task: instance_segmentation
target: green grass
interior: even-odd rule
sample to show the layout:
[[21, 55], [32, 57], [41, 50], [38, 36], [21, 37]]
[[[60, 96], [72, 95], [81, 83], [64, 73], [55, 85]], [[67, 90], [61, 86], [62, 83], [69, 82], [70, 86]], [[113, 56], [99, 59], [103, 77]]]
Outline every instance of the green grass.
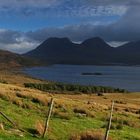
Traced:
[[[102, 126], [107, 123], [102, 119], [101, 120], [101, 115], [103, 118], [103, 113], [96, 114], [96, 117], [92, 118], [83, 116], [84, 117], [76, 117], [76, 116], [71, 109], [68, 113], [72, 116], [70, 120], [62, 119], [53, 115], [50, 121], [50, 125], [49, 129], [48, 134], [45, 139], [48, 140], [68, 140], [71, 134], [75, 133], [79, 133], [83, 131], [96, 129], [94, 130], [102, 129], [104, 133], [106, 128], [102, 128]], [[35, 107], [35, 109], [28, 109], [22, 108], [7, 101], [1, 100], [0, 98], [0, 110], [3, 112], [13, 120], [17, 123], [19, 124], [20, 128], [22, 128], [28, 131], [28, 130], [35, 129], [35, 127], [36, 121], [41, 120], [45, 121], [45, 114], [47, 113], [48, 107], [46, 106], [42, 106], [37, 104], [33, 104]], [[122, 130], [112, 130], [111, 129], [110, 134], [114, 139], [115, 140], [139, 140], [140, 138], [140, 129], [138, 128], [133, 128], [129, 126], [124, 126]], [[12, 127], [11, 124], [4, 119], [0, 116], [0, 122], [5, 122], [5, 126], [7, 130], [3, 131], [0, 131], [0, 140], [34, 140], [38, 138], [33, 137], [26, 133], [24, 133], [24, 137], [21, 137], [14, 133], [10, 132]], [[22, 99], [25, 100], [27, 99]]]
[[[50, 139], [67, 140], [71, 133], [76, 131], [79, 132], [83, 130], [96, 128], [100, 128], [102, 126], [103, 122], [99, 120], [93, 120], [93, 119], [88, 117], [78, 118], [73, 116], [70, 120], [67, 120], [59, 118], [52, 116], [51, 120], [50, 121], [50, 127], [48, 135], [49, 135], [48, 138]], [[0, 99], [0, 105], [2, 106], [1, 111], [3, 112], [13, 120], [17, 123], [18, 123], [20, 127], [25, 129], [26, 130], [35, 128], [35, 124], [37, 120], [45, 120], [45, 115], [44, 111], [42, 114], [38, 109], [32, 110], [28, 109], [24, 109], [8, 102]], [[15, 140], [19, 139], [19, 138], [24, 140], [27, 139], [36, 139], [34, 138], [27, 134], [26, 133], [24, 138], [14, 135], [11, 135], [5, 132], [0, 132], [0, 140], [6, 140], [10, 139]], [[0, 116], [0, 121], [5, 122], [8, 127], [9, 128], [6, 128], [10, 130], [11, 124], [5, 120], [1, 117]], [[44, 109], [44, 107], [40, 107], [40, 109]], [[47, 113], [47, 109], [46, 107], [46, 111]]]
[[137, 128], [124, 127], [123, 130], [112, 130], [110, 133], [111, 135], [117, 138], [119, 139], [117, 140], [140, 140], [140, 132], [138, 128], [136, 129]]
[[[76, 132], [78, 133], [79, 132], [89, 129], [100, 129], [103, 123], [104, 122], [102, 122], [98, 120], [94, 120], [90, 118], [83, 118], [81, 119], [74, 117], [72, 119], [67, 121], [68, 120], [55, 119], [54, 117], [51, 121], [53, 122], [51, 122], [52, 130], [51, 130], [52, 132], [50, 132], [50, 137], [51, 139], [51, 136], [54, 137], [55, 137], [55, 139], [63, 140], [67, 140], [70, 135]], [[51, 134], [52, 133], [52, 135]]]
[[[27, 88], [23, 88], [23, 82], [32, 83], [45, 83], [43, 81], [32, 79], [23, 75], [18, 74], [5, 74], [5, 70], [2, 77], [4, 80], [0, 81], [0, 106], [0, 110], [8, 116], [12, 120], [17, 123], [19, 127], [27, 131], [29, 133], [23, 133], [24, 137], [20, 137], [14, 130], [13, 126], [8, 122], [0, 115], [0, 122], [4, 123], [4, 131], [0, 130], [0, 140], [37, 140], [40, 138], [33, 137], [30, 132], [36, 129], [36, 124], [39, 120], [45, 122], [46, 117], [48, 109], [48, 101], [50, 101], [50, 97], [53, 96], [55, 97], [55, 101], [54, 110], [50, 121], [49, 130], [44, 140], [69, 140], [70, 136], [76, 133], [79, 134], [90, 130], [102, 132], [104, 136], [106, 128], [102, 126], [107, 125], [107, 120], [110, 112], [109, 108], [111, 104], [112, 99], [118, 100], [115, 103], [115, 107], [118, 111], [114, 110], [113, 119], [117, 117], [122, 120], [125, 120], [125, 125], [120, 129], [112, 128], [109, 135], [115, 140], [140, 140], [140, 118], [138, 118], [139, 114], [137, 114], [133, 111], [139, 111], [140, 102], [140, 94], [105, 94], [104, 96], [90, 95], [92, 88], [64, 85], [57, 85], [56, 90], [57, 92], [59, 88], [59, 93], [63, 93], [64, 88], [66, 93], [70, 90], [72, 94], [48, 94], [44, 92]], [[78, 93], [79, 90], [90, 94], [80, 94], [74, 95], [74, 93]], [[112, 124], [116, 126], [120, 123], [114, 120]], [[77, 114], [80, 112], [85, 112], [85, 114]], [[1, 84], [1, 83], [5, 83], [6, 80], [9, 84]], [[74, 109], [79, 110], [74, 113]], [[126, 107], [129, 111], [125, 111]], [[93, 89], [98, 91], [98, 88]], [[110, 88], [106, 90], [111, 90]], [[65, 89], [68, 88], [68, 90]], [[102, 88], [99, 89], [102, 90]]]
[[[84, 131], [90, 130], [94, 130], [98, 131], [102, 130], [103, 134], [105, 134], [106, 127], [102, 127], [107, 124], [106, 118], [107, 119], [110, 111], [108, 110], [104, 110], [100, 111], [97, 107], [96, 111], [92, 108], [90, 111], [88, 108], [80, 106], [81, 102], [72, 101], [75, 102], [74, 107], [70, 106], [66, 106], [66, 110], [62, 108], [63, 103], [63, 101], [61, 105], [57, 103], [55, 103], [52, 116], [50, 121], [49, 130], [46, 137], [45, 136], [45, 140], [68, 140], [71, 135], [75, 133], [80, 133]], [[22, 100], [22, 102], [32, 106], [32, 108], [24, 108], [20, 105], [14, 104], [9, 100], [0, 99], [0, 111], [1, 111], [11, 118], [13, 121], [17, 123], [19, 127], [29, 132], [30, 132], [36, 129], [36, 123], [37, 121], [41, 121], [45, 122], [46, 116], [48, 110], [48, 106], [43, 105], [38, 103], [39, 102], [32, 102], [32, 98], [26, 98], [16, 97], [17, 100]], [[138, 118], [134, 115], [127, 115], [125, 116], [119, 112], [114, 112], [113, 118], [117, 117], [120, 119], [125, 120], [129, 122], [128, 125], [123, 125], [123, 129], [111, 129], [110, 134], [111, 137], [115, 140], [140, 140], [140, 133], [139, 128], [135, 126], [131, 126], [131, 121], [133, 121], [140, 126], [140, 123]], [[21, 137], [16, 133], [12, 131], [13, 129], [12, 125], [8, 122], [1, 116], [0, 117], [0, 122], [4, 122], [5, 131], [0, 131], [0, 140], [33, 140], [40, 139], [30, 135], [29, 133], [23, 133], [24, 137]], [[73, 109], [78, 107], [80, 107], [93, 113], [94, 113], [94, 117], [88, 116], [85, 115], [87, 114], [78, 115], [78, 113], [74, 113]], [[55, 111], [64, 113], [62, 115], [66, 113], [67, 114], [71, 116], [69, 119], [65, 119], [65, 116], [61, 116], [61, 114], [57, 116], [55, 116]], [[117, 125], [118, 123], [115, 119], [112, 124]]]

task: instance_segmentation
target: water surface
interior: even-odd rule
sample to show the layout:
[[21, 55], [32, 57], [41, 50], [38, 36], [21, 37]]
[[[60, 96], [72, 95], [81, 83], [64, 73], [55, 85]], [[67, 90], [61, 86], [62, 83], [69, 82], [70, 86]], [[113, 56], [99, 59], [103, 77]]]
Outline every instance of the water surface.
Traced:
[[[51, 65], [53, 66], [44, 67], [40, 67], [28, 68], [24, 70], [24, 72], [34, 77], [46, 80], [58, 82], [69, 83], [73, 84], [90, 85], [98, 85], [115, 87], [122, 88], [126, 89], [130, 91], [140, 91], [140, 67], [132, 66], [96, 66], [70, 65]], [[82, 75], [82, 73], [101, 73], [101, 75]]]

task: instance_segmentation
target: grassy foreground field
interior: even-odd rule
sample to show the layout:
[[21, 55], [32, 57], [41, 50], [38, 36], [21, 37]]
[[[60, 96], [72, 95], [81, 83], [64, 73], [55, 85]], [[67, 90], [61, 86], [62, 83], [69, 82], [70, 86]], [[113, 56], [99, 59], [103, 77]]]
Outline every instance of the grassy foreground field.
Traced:
[[[0, 111], [7, 115], [7, 116], [19, 126], [17, 127], [23, 129], [27, 132], [22, 132], [14, 127], [1, 116], [0, 117], [0, 140], [32, 140], [37, 139], [41, 136], [49, 106], [49, 104], [51, 97], [54, 97], [54, 106], [53, 111], [50, 122], [48, 132], [44, 140], [80, 140], [80, 135], [87, 137], [95, 134], [99, 138], [105, 135], [106, 126], [108, 121], [110, 110], [112, 100], [115, 100], [114, 110], [111, 129], [110, 134], [110, 138], [114, 140], [140, 140], [140, 93], [130, 93], [126, 94], [116, 93], [117, 94], [110, 93], [104, 94], [104, 96], [90, 95], [83, 94], [73, 95], [57, 94], [53, 94], [37, 90], [22, 87], [24, 82], [35, 82], [37, 83], [42, 81], [30, 78], [24, 75], [18, 74], [9, 73], [3, 74], [1, 71], [2, 81], [8, 82], [9, 84], [0, 83]], [[32, 136], [37, 135], [38, 137]]]

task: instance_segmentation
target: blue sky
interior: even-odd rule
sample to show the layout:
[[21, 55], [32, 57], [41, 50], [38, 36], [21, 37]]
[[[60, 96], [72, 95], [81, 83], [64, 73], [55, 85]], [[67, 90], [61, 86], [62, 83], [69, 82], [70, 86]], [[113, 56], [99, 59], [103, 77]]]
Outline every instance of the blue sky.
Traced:
[[119, 16], [114, 15], [112, 16], [102, 16], [84, 17], [70, 17], [72, 18], [66, 17], [38, 17], [40, 16], [32, 17], [34, 16], [30, 17], [18, 16], [11, 15], [10, 17], [3, 18], [1, 15], [0, 20], [0, 28], [16, 30], [23, 31], [36, 30], [41, 28], [52, 27], [61, 27], [71, 25], [75, 25], [91, 23], [91, 24], [96, 25], [109, 24], [116, 21], [121, 17]]
[[9, 0], [0, 0], [0, 48], [9, 50], [15, 52], [19, 53], [23, 53], [34, 48], [43, 41], [50, 37], [69, 37], [73, 41], [79, 42], [83, 40], [88, 38], [97, 36], [101, 37], [108, 42], [116, 46], [125, 42], [136, 40], [140, 39], [140, 26], [139, 28], [140, 18], [140, 0], [116, 0], [118, 1], [110, 0]]
[[[90, 2], [86, 2], [86, 0], [59, 0], [62, 2], [57, 2], [55, 1], [51, 3], [47, 0], [40, 1], [37, 6], [35, 5], [34, 5], [33, 1], [36, 2], [36, 0], [30, 0], [28, 1], [32, 1], [32, 3], [26, 1], [22, 3], [15, 1], [16, 2], [12, 4], [12, 6], [7, 4], [3, 2], [2, 6], [1, 4], [0, 15], [0, 27], [3, 28], [17, 30], [25, 31], [32, 30], [36, 30], [40, 28], [51, 27], [61, 27], [69, 25], [80, 24], [85, 24], [90, 23], [94, 25], [97, 24], [108, 24], [117, 20], [125, 13], [125, 7], [119, 8], [119, 6], [117, 7], [105, 6], [101, 5], [97, 6]], [[21, 4], [25, 3], [25, 5]], [[44, 5], [41, 4], [44, 3]]]

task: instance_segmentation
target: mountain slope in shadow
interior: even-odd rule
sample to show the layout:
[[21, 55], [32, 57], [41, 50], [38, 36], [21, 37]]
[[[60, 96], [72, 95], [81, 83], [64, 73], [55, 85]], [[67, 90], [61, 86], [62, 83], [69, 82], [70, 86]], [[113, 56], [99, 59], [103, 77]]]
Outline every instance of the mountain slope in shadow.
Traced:
[[67, 38], [50, 38], [45, 41], [41, 44], [35, 49], [23, 55], [34, 58], [39, 59], [48, 64], [69, 64], [98, 65], [116, 65], [120, 64], [129, 65], [136, 65], [140, 64], [140, 41], [135, 42], [131, 42], [116, 48], [112, 47], [108, 44], [102, 39], [98, 37], [94, 37], [86, 40], [79, 44], [74, 43]]

